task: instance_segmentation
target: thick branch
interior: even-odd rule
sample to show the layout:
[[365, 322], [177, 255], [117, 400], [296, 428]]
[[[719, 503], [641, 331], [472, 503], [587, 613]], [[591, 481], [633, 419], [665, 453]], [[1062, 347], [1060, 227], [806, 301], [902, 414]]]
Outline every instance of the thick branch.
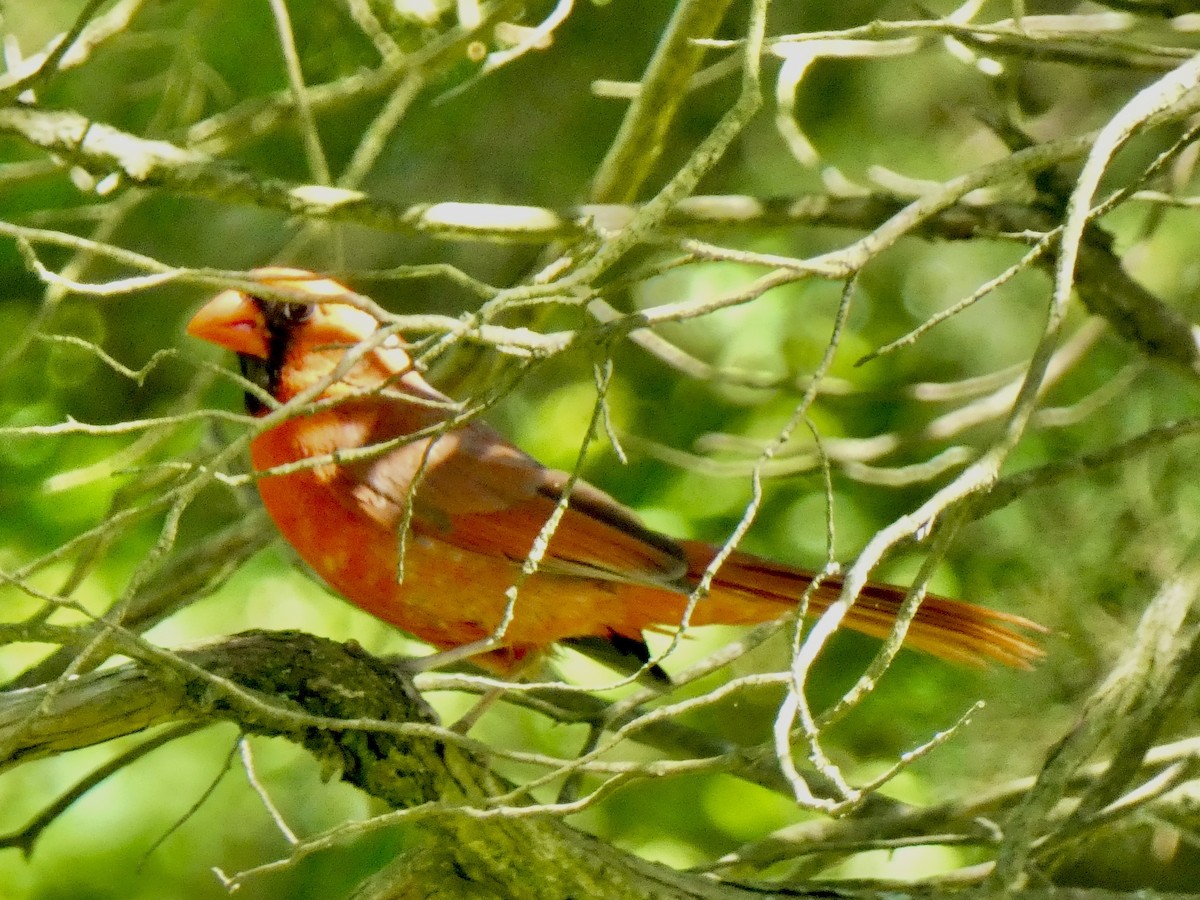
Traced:
[[[132, 184], [161, 187], [178, 194], [256, 206], [306, 218], [349, 223], [403, 233], [426, 233], [440, 238], [540, 243], [581, 237], [593, 224], [607, 231], [623, 230], [637, 213], [637, 207], [598, 204], [562, 211], [530, 206], [447, 202], [404, 207], [357, 192], [262, 177], [202, 152], [185, 149], [166, 141], [149, 140], [71, 112], [16, 106], [0, 109], [0, 134], [11, 134], [101, 177], [117, 172]], [[817, 195], [795, 199], [762, 201], [748, 197], [689, 198], [675, 206], [668, 221], [675, 226], [708, 225], [743, 226], [749, 222], [873, 227], [905, 206], [892, 198], [836, 198]], [[946, 210], [924, 220], [946, 223], [935, 230], [943, 236], [962, 238], [990, 233], [988, 212], [968, 207]], [[1044, 168], [1077, 156], [1087, 148], [1086, 138], [1063, 141], [1039, 163]], [[1016, 204], [999, 219], [1011, 228], [1014, 212], [1025, 208]], [[1012, 175], [1033, 174], [1017, 165]], [[1018, 228], [1036, 227], [1028, 221]]]
[[[622, 230], [636, 214], [636, 206], [591, 205], [561, 212], [540, 207], [483, 204], [441, 203], [401, 207], [358, 192], [261, 178], [199, 152], [185, 150], [167, 142], [147, 140], [72, 113], [13, 107], [0, 110], [0, 133], [16, 134], [101, 176], [117, 171], [133, 183], [164, 187], [176, 193], [254, 205], [312, 219], [347, 222], [398, 232], [419, 232], [450, 239], [501, 240], [539, 243], [579, 237], [594, 226], [610, 232]], [[1094, 228], [1080, 250], [1077, 289], [1089, 311], [1110, 321], [1115, 331], [1150, 357], [1166, 361], [1195, 373], [1200, 371], [1200, 348], [1194, 326], [1131, 278]], [[872, 230], [901, 213], [906, 201], [888, 197], [831, 197], [818, 195], [767, 202], [747, 197], [690, 197], [675, 205], [667, 222], [672, 226], [772, 224], [840, 226]], [[1042, 209], [1010, 203], [981, 206], [957, 203], [915, 222], [912, 233], [927, 237], [960, 239], [1051, 231], [1056, 225]], [[1076, 155], [1087, 142], [1064, 142], [1060, 153], [1047, 155], [1046, 167]]]
[[[247, 633], [179, 655], [217, 678], [210, 679], [136, 663], [84, 676], [65, 686], [45, 711], [45, 689], [31, 689], [0, 696], [0, 743], [14, 748], [0, 768], [89, 746], [172, 721], [200, 722], [233, 721], [247, 732], [280, 736], [300, 744], [351, 783], [399, 809], [426, 811], [427, 842], [372, 878], [357, 896], [362, 900], [382, 900], [389, 897], [496, 898], [705, 898], [712, 900], [812, 896], [808, 891], [765, 886], [749, 887], [678, 873], [615, 849], [550, 817], [521, 815], [519, 808], [502, 815], [489, 814], [489, 798], [507, 789], [475, 754], [422, 733], [403, 731], [402, 723], [429, 723], [433, 715], [397, 671], [357, 648], [299, 633]], [[835, 888], [827, 884], [818, 895], [867, 898], [940, 895], [937, 888], [905, 892], [861, 884]], [[1040, 889], [1008, 896], [1105, 900], [1127, 896], [1118, 893]], [[221, 678], [261, 699], [257, 704], [220, 687]], [[965, 898], [988, 896], [969, 889], [954, 895]]]
[[[546, 816], [489, 815], [485, 818], [454, 810], [487, 811], [489, 798], [506, 788], [472, 753], [426, 736], [397, 733], [396, 723], [430, 723], [432, 714], [412, 688], [396, 671], [357, 648], [303, 634], [251, 632], [180, 654], [183, 659], [262, 698], [263, 705], [249, 704], [214, 681], [136, 664], [90, 674], [64, 686], [47, 711], [39, 709], [47, 697], [44, 689], [24, 690], [0, 697], [0, 745], [13, 748], [1, 768], [91, 745], [173, 721], [232, 721], [248, 732], [280, 736], [302, 745], [349, 782], [401, 810], [437, 804], [438, 814], [423, 818], [435, 838], [416, 861], [404, 861], [401, 872], [435, 869], [454, 875], [458, 884], [441, 884], [442, 896], [560, 898], [569, 896], [618, 898], [731, 898], [772, 896], [773, 892], [750, 891], [675, 872], [628, 855]], [[329, 720], [355, 720], [360, 727], [335, 728]], [[381, 731], [365, 728], [364, 720], [379, 722]]]

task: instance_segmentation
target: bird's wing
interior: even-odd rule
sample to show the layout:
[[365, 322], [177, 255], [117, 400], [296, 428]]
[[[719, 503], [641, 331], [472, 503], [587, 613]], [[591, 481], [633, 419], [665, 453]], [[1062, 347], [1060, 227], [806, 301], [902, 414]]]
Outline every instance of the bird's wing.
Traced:
[[[339, 496], [388, 527], [401, 527], [405, 521], [416, 531], [466, 549], [519, 562], [525, 560], [562, 497], [570, 478], [565, 473], [544, 467], [485, 424], [475, 422], [390, 448], [377, 457], [338, 466]], [[577, 479], [572, 488], [569, 505], [556, 528], [540, 565], [539, 571], [675, 587], [688, 568], [678, 543], [646, 527], [631, 510], [595, 487]], [[358, 420], [362, 446], [377, 445], [400, 439], [437, 419], [429, 410], [410, 401], [381, 397], [345, 405], [342, 416]], [[424, 399], [444, 399], [425, 384], [432, 396]]]

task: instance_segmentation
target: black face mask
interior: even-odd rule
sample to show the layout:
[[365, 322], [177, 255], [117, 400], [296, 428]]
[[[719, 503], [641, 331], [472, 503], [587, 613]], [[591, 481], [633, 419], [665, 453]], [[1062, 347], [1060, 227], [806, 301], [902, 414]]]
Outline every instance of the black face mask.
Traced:
[[[256, 386], [273, 395], [279, 380], [279, 365], [272, 366], [271, 360], [249, 355], [239, 354], [238, 358], [241, 372], [244, 378]], [[268, 410], [267, 405], [256, 394], [246, 391], [244, 395], [245, 406], [248, 412], [253, 415], [258, 415]]]
[[[268, 331], [268, 357], [264, 359], [256, 356], [239, 354], [239, 362], [242, 375], [250, 382], [273, 396], [278, 388], [281, 372], [294, 326], [312, 316], [315, 307], [308, 305], [285, 303], [252, 297], [262, 312]], [[256, 394], [245, 392], [245, 404], [249, 413], [257, 415], [267, 410], [267, 406]]]

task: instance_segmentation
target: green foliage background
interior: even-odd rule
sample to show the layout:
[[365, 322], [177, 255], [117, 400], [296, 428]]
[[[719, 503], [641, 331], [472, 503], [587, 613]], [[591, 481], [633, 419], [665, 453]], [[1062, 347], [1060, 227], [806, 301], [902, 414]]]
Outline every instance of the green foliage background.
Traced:
[[[1128, 638], [1148, 597], [1193, 547], [1199, 502], [1189, 439], [1027, 496], [962, 530], [932, 588], [1027, 615], [1052, 629], [1036, 672], [964, 671], [916, 654], [903, 654], [874, 696], [828, 736], [836, 761], [861, 780], [951, 723], [979, 697], [988, 704], [955, 739], [890, 782], [883, 793], [918, 804], [940, 802], [1034, 772]], [[562, 208], [582, 201], [627, 107], [592, 93], [594, 79], [637, 80], [673, 8], [671, 3], [580, 3], [547, 46], [453, 94], [478, 67], [464, 57], [422, 89], [362, 188], [399, 205], [444, 201], [517, 203]], [[0, 895], [6, 898], [221, 897], [212, 866], [231, 872], [283, 855], [287, 848], [230, 752], [238, 736], [222, 725], [162, 748], [93, 789], [49, 827], [29, 858], [0, 849]], [[938, 49], [893, 59], [822, 61], [803, 82], [797, 116], [827, 164], [856, 184], [870, 184], [880, 166], [911, 179], [944, 180], [1006, 152], [976, 111], [1006, 110], [1042, 139], [1095, 129], [1151, 77], [1141, 70], [1010, 60], [1008, 77], [993, 79]], [[69, 294], [53, 304], [11, 240], [0, 256], [0, 424], [111, 423], [178, 412], [180, 401], [237, 411], [241, 391], [204, 366], [231, 362], [183, 337], [183, 324], [204, 295], [173, 285], [110, 298]], [[915, 434], [950, 406], [913, 399], [910, 384], [964, 380], [1023, 362], [1042, 330], [1050, 287], [1045, 272], [1026, 272], [909, 347], [857, 368], [855, 361], [962, 298], [1025, 252], [1013, 241], [936, 242], [908, 239], [872, 261], [858, 283], [854, 309], [831, 375], [854, 385], [850, 395], [821, 397], [812, 413], [825, 438]], [[14, 166], [46, 157], [17, 138], [0, 138], [0, 219], [87, 234], [120, 203], [130, 208], [105, 240], [176, 265], [236, 269], [277, 261], [348, 271], [440, 262], [500, 287], [520, 282], [540, 260], [540, 246], [458, 241], [337, 225], [295, 252], [298, 223], [267, 210], [124, 186], [106, 197], [78, 188], [60, 167], [20, 179]], [[192, 122], [288, 84], [268, 5], [220, 0], [147, 4], [130, 28], [83, 64], [38, 87], [38, 104], [80, 113], [136, 134], [182, 142]], [[745, 450], [717, 450], [733, 475], [669, 464], [649, 444], [702, 454], [717, 433], [765, 444], [791, 415], [800, 392], [692, 380], [628, 343], [617, 347], [610, 410], [631, 451], [624, 466], [603, 439], [589, 453], [585, 475], [673, 534], [724, 540], [751, 497]], [[5, 436], [0, 447], [0, 568], [9, 571], [99, 523], [149, 471], [228, 441], [236, 426], [189, 423], [138, 445], [139, 436]], [[786, 798], [722, 775], [639, 782], [602, 801], [573, 821], [618, 845], [677, 866], [700, 865], [804, 816]], [[1090, 416], [1029, 432], [1008, 464], [1010, 472], [1101, 449], [1195, 409], [1195, 381], [1106, 334], [1045, 398], [1045, 406], [1070, 406], [1129, 376]], [[412, 651], [412, 642], [328, 595], [276, 545], [255, 556], [218, 590], [149, 632], [166, 647], [253, 628], [302, 628], [388, 653]], [[841, 286], [811, 279], [715, 314], [661, 328], [661, 335], [714, 366], [796, 377], [812, 371], [828, 340]], [[572, 466], [595, 401], [591, 353], [581, 349], [537, 366], [490, 416], [515, 441], [552, 466]], [[1128, 204], [1103, 220], [1132, 274], [1190, 319], [1198, 316], [1195, 211]], [[382, 810], [282, 742], [252, 740], [258, 773], [294, 831], [304, 836]], [[1115, 887], [1147, 883], [1145, 859], [1159, 849], [1152, 886], [1181, 888], [1200, 876], [1196, 845], [1148, 822], [1067, 859], [1059, 877]], [[799, 166], [776, 131], [769, 105], [700, 187], [702, 193], [771, 197], [823, 191], [829, 170]], [[827, 545], [821, 477], [812, 471], [769, 480], [760, 518], [742, 546], [770, 557], [819, 567]], [[248, 882], [242, 897], [341, 897], [411, 840], [405, 829], [390, 829]], [[293, 0], [288, 4], [308, 83], [326, 82], [374, 64], [377, 56], [339, 3]], [[834, 473], [836, 556], [849, 560], [877, 529], [919, 504], [939, 482], [890, 489]], [[114, 744], [28, 765], [0, 779], [0, 835], [19, 828], [82, 774], [121, 750]], [[613, 299], [629, 309], [729, 292], [760, 270], [715, 261], [664, 273]], [[159, 535], [153, 518], [119, 535], [75, 592], [95, 613], [105, 610]], [[776, 3], [770, 34], [831, 30], [911, 15], [906, 3]], [[857, 237], [850, 229], [744, 225], [703, 234], [721, 245], [804, 258]], [[979, 850], [944, 847], [857, 854], [824, 874], [917, 877], [982, 860]], [[736, 75], [694, 92], [650, 184], [669, 178], [736, 97]], [[353, 283], [394, 311], [460, 314], [478, 301], [444, 279], [366, 279]], [[571, 754], [583, 732], [499, 705], [474, 732], [493, 743]], [[257, 176], [312, 182], [292, 123], [225, 153]], [[695, 716], [692, 725], [750, 743], [767, 738], [780, 696], [766, 689]], [[68, 26], [83, 5], [75, 0], [5, 5], [3, 26], [28, 53]], [[213, 487], [185, 513], [177, 545], [183, 550], [255, 506], [251, 494]], [[321, 138], [335, 174], [345, 166], [379, 102], [354, 101], [319, 116]], [[836, 700], [874, 653], [871, 641], [844, 635], [826, 654], [813, 690], [816, 705]], [[493, 360], [465, 349], [430, 376], [457, 397], [473, 391]], [[391, 27], [406, 52], [424, 47], [454, 22], [450, 9], [426, 24], [399, 18]], [[1116, 162], [1113, 178], [1136, 171], [1175, 136], [1167, 129], [1139, 138]], [[40, 335], [77, 335], [134, 370], [171, 348], [140, 383], [115, 371], [84, 347], [45, 341]], [[14, 643], [0, 649], [0, 678], [15, 677], [47, 648]], [[777, 639], [734, 665], [737, 672], [786, 666], [786, 643]], [[0, 586], [0, 621], [19, 621], [39, 606], [13, 586]], [[579, 310], [557, 309], [506, 322], [549, 330], [580, 325]], [[945, 445], [913, 438], [885, 460], [891, 466], [923, 461]], [[714, 628], [685, 643], [683, 656], [696, 659], [734, 633]], [[33, 583], [58, 591], [72, 569], [68, 559], [43, 568]], [[912, 577], [920, 556], [889, 558], [884, 577]], [[995, 419], [954, 439], [981, 446], [999, 427]], [[666, 248], [643, 248], [622, 272], [666, 258]], [[1163, 739], [1194, 734], [1194, 720], [1164, 722]], [[120, 272], [97, 261], [80, 278], [97, 283]], [[595, 671], [566, 654], [567, 677], [597, 678]], [[746, 10], [735, 2], [726, 36], [739, 37]], [[452, 718], [468, 701], [439, 695], [439, 711]], [[39, 247], [42, 262], [57, 270], [70, 255]], [[1028, 4], [1031, 12], [1071, 12], [1073, 4]], [[1082, 328], [1087, 315], [1075, 307], [1068, 328]]]

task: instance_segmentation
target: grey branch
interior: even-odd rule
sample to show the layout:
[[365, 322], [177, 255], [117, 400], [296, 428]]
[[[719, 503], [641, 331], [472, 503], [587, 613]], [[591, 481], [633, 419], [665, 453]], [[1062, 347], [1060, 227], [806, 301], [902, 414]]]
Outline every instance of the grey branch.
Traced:
[[[410, 684], [389, 666], [358, 648], [299, 633], [250, 632], [179, 654], [187, 662], [217, 677], [209, 679], [135, 663], [82, 676], [65, 687], [44, 711], [45, 689], [14, 691], [0, 698], [0, 744], [11, 742], [11, 750], [0, 769], [97, 744], [162, 724], [234, 721], [247, 732], [282, 737], [301, 745], [344, 779], [397, 809], [422, 810], [427, 839], [372, 878], [356, 896], [361, 900], [428, 896], [436, 883], [439, 897], [620, 898], [701, 898], [732, 900], [812, 896], [811, 892], [777, 886], [735, 884], [671, 870], [617, 850], [549, 816], [487, 815], [490, 799], [508, 788], [475, 753], [416, 730], [410, 734], [395, 727], [400, 723], [429, 724], [433, 716]], [[858, 884], [826, 887], [820, 897], [939, 896], [938, 888], [897, 892], [896, 887]], [[1129, 896], [1108, 891], [1071, 891], [1039, 888], [1006, 896], [1107, 900]], [[263, 701], [247, 704], [244, 695], [221, 689], [223, 679]], [[987, 896], [967, 889], [954, 895], [967, 898]], [[371, 720], [385, 727], [375, 730], [363, 725]]]
[[[354, 191], [264, 178], [198, 151], [184, 149], [168, 142], [144, 139], [73, 113], [15, 106], [0, 110], [0, 132], [15, 135], [101, 177], [117, 173], [130, 184], [161, 187], [175, 193], [256, 206], [303, 218], [352, 223], [396, 232], [421, 233], [445, 239], [538, 243], [576, 239], [594, 230], [611, 233], [624, 228], [637, 214], [637, 207], [597, 203], [563, 211], [531, 206], [446, 202], [404, 207]], [[1196, 373], [1200, 371], [1200, 353], [1195, 326], [1131, 278], [1095, 231], [1081, 249], [1077, 280], [1080, 297], [1091, 312], [1106, 319], [1118, 334], [1148, 356]], [[745, 224], [835, 226], [872, 230], [902, 212], [907, 202], [889, 196], [839, 197], [815, 195], [783, 200], [764, 200], [748, 197], [690, 197], [675, 205], [665, 224], [668, 229], [718, 228]], [[913, 224], [914, 236], [955, 240], [984, 237], [1012, 239], [1014, 235], [1052, 231], [1057, 224], [1042, 211], [1019, 203], [977, 205], [959, 202]], [[1047, 167], [1073, 155], [1067, 148], [1061, 154], [1047, 154]]]

